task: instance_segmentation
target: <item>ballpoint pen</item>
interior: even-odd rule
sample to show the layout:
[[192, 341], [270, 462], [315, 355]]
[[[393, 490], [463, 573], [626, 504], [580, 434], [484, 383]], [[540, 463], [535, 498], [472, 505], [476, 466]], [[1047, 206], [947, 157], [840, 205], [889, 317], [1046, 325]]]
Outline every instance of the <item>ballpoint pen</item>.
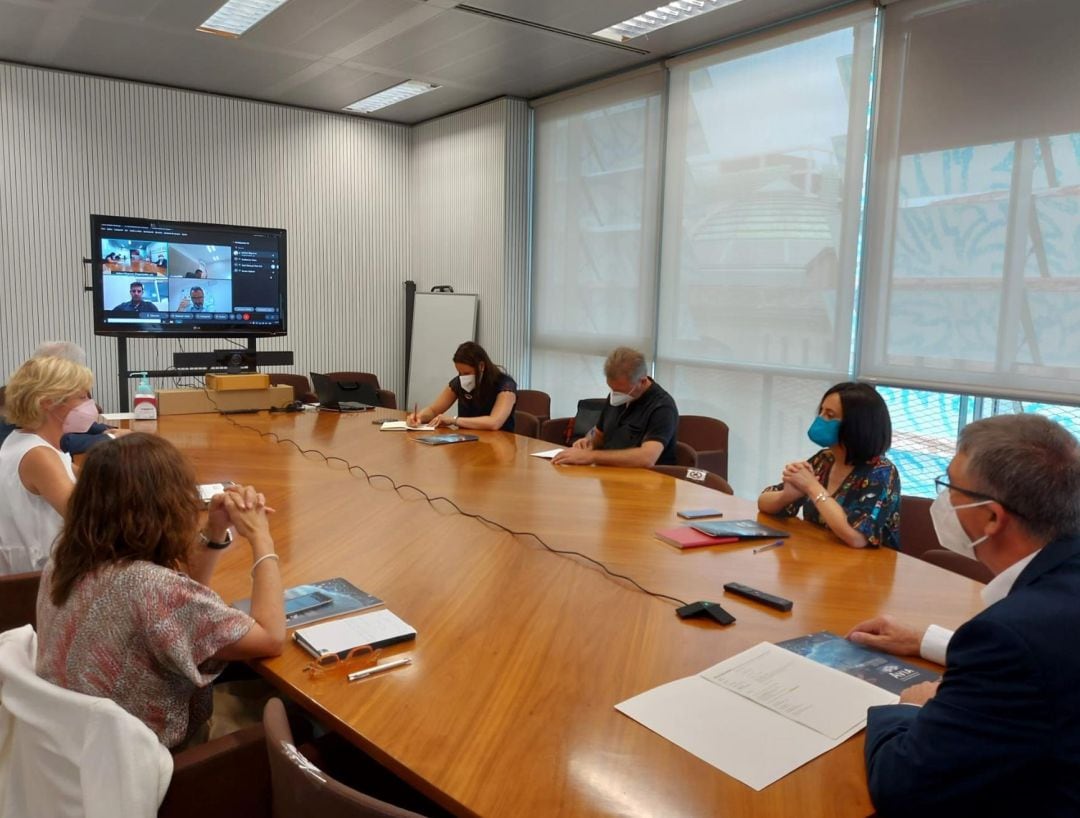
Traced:
[[369, 668], [348, 674], [348, 681], [355, 681], [366, 678], [374, 674], [387, 670], [406, 665], [411, 663], [411, 657], [403, 657]]
[[776, 548], [784, 545], [784, 540], [777, 540], [769, 544], [753, 549], [753, 553], [755, 554]]

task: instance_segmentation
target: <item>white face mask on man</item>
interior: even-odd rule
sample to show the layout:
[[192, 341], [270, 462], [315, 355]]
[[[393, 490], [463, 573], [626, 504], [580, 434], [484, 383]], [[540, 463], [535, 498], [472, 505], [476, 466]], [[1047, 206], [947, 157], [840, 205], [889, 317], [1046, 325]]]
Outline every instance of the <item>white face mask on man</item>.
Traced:
[[634, 392], [640, 384], [640, 382], [630, 388], [628, 392], [622, 392], [611, 390], [609, 394], [609, 402], [614, 407], [621, 406], [641, 396], [641, 394], [635, 395]]
[[930, 507], [931, 518], [938, 540], [943, 547], [975, 560], [975, 547], [987, 539], [988, 534], [974, 541], [967, 535], [956, 513], [957, 509], [970, 508], [985, 505], [994, 501], [985, 500], [953, 506], [949, 499], [949, 488], [942, 489]]

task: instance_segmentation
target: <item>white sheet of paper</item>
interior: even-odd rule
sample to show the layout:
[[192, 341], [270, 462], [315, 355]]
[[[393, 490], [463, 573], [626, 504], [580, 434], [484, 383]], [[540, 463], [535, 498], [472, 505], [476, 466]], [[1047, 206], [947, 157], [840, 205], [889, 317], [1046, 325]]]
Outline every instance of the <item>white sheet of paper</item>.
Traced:
[[[706, 676], [714, 676], [743, 663], [753, 647], [697, 675], [665, 684], [616, 705], [616, 709], [668, 740], [756, 790], [761, 790], [822, 754], [838, 746], [865, 726], [865, 711], [860, 723], [836, 739], [832, 739], [709, 680]], [[872, 690], [867, 694], [875, 705], [896, 703], [898, 696], [859, 680], [852, 680]], [[825, 668], [838, 676], [846, 676], [839, 671]]]
[[559, 453], [564, 450], [561, 447], [556, 449], [548, 450], [540, 452], [529, 453], [533, 456], [548, 459], [552, 459]]
[[118, 412], [116, 413], [105, 413], [101, 415], [102, 419], [107, 423], [126, 420], [133, 420], [135, 416], [133, 412]]
[[408, 426], [406, 421], [385, 421], [380, 427], [380, 431], [435, 431], [437, 427], [427, 424], [416, 426]]
[[832, 739], [837, 739], [864, 725], [868, 707], [883, 703], [880, 689], [866, 682], [769, 643], [762, 644], [743, 652], [736, 663], [725, 662], [723, 670], [712, 669], [700, 675], [708, 680]]
[[211, 483], [213, 484], [198, 484], [198, 488], [201, 500], [208, 504], [215, 494], [225, 493], [226, 487], [233, 484]]

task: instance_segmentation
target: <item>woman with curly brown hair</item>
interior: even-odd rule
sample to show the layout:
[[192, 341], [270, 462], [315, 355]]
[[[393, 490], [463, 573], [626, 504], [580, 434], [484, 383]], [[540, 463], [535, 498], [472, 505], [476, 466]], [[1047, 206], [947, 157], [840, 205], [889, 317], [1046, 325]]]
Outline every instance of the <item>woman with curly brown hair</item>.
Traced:
[[[110, 698], [152, 728], [166, 747], [175, 748], [192, 738], [213, 711], [210, 685], [228, 662], [280, 654], [285, 638], [283, 592], [264, 497], [249, 486], [215, 496], [211, 502], [206, 530], [199, 532], [200, 500], [191, 466], [172, 444], [155, 436], [137, 433], [96, 446], [88, 455], [70, 501], [68, 517], [42, 578], [37, 605], [38, 635], [37, 673], [47, 681], [85, 694]], [[251, 616], [230, 607], [207, 585], [224, 547], [231, 543], [230, 525], [251, 544], [253, 581]]]

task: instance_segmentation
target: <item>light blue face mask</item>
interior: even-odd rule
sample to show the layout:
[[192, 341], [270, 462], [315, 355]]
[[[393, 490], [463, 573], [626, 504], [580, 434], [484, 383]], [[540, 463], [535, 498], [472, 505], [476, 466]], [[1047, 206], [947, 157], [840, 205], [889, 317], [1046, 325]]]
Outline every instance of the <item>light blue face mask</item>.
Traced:
[[807, 433], [810, 440], [821, 447], [826, 448], [836, 445], [839, 441], [839, 432], [842, 421], [838, 419], [827, 420], [819, 415], [814, 420], [809, 428]]

